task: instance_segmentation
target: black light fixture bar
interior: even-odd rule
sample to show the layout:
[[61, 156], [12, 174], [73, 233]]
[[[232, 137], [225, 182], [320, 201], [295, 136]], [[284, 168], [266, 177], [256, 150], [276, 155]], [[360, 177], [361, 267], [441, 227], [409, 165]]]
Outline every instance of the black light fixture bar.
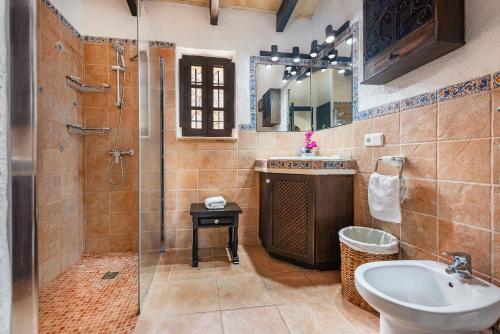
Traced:
[[[293, 53], [279, 52], [278, 53], [279, 58], [293, 58]], [[272, 57], [272, 52], [270, 51], [260, 51], [260, 56], [263, 57]], [[309, 54], [305, 54], [301, 53], [299, 55], [301, 59], [311, 59], [311, 57]]]

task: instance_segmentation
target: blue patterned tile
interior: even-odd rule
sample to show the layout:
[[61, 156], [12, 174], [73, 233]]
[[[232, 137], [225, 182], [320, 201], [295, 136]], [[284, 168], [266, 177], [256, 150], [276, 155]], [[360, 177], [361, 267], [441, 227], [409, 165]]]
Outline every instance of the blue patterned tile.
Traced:
[[461, 83], [453, 85], [443, 88], [438, 91], [438, 99], [440, 102], [449, 100], [458, 97], [490, 90], [491, 75], [487, 75], [477, 78]]
[[368, 113], [369, 115], [368, 119], [369, 118], [377, 117], [389, 114], [398, 112], [400, 103], [399, 102], [394, 102], [375, 107], [364, 111], [364, 113]]
[[500, 71], [493, 74], [493, 88], [496, 89], [500, 87]]
[[174, 48], [175, 50], [176, 45], [175, 43], [162, 41], [149, 41], [149, 47], [152, 48]]
[[416, 108], [425, 106], [437, 103], [437, 93], [435, 92], [429, 92], [431, 93], [426, 93], [401, 100], [400, 103], [400, 111], [403, 111]]

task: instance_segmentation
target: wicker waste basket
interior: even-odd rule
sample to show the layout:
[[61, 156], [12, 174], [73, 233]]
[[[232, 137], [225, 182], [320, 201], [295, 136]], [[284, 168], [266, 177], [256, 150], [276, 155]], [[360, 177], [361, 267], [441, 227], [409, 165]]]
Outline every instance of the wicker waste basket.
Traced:
[[355, 271], [357, 267], [365, 263], [378, 261], [395, 260], [399, 258], [399, 246], [397, 238], [391, 234], [383, 231], [370, 228], [355, 226], [350, 226], [339, 231], [340, 246], [341, 252], [341, 291], [344, 298], [357, 306], [370, 312], [377, 313], [359, 294], [355, 286]]

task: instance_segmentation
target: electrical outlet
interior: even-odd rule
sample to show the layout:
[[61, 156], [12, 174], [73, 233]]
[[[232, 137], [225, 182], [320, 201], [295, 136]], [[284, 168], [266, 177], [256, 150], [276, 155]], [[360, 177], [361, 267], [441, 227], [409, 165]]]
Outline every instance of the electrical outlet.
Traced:
[[372, 134], [366, 134], [364, 137], [364, 145], [369, 147], [374, 146], [383, 146], [384, 144], [384, 134], [382, 133], [376, 133]]

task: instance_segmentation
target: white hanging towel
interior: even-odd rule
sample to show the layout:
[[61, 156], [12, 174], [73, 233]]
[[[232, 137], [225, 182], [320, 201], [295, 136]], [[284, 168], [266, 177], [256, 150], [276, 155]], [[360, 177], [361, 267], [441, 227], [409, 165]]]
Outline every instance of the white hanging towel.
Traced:
[[375, 172], [370, 175], [368, 190], [368, 199], [370, 211], [373, 218], [383, 221], [400, 224], [402, 219], [400, 201], [400, 180], [398, 176], [392, 176], [382, 175]]
[[207, 209], [223, 209], [225, 206], [226, 205], [226, 201], [224, 197], [220, 196], [216, 196], [214, 197], [210, 197], [205, 199], [205, 205]]

